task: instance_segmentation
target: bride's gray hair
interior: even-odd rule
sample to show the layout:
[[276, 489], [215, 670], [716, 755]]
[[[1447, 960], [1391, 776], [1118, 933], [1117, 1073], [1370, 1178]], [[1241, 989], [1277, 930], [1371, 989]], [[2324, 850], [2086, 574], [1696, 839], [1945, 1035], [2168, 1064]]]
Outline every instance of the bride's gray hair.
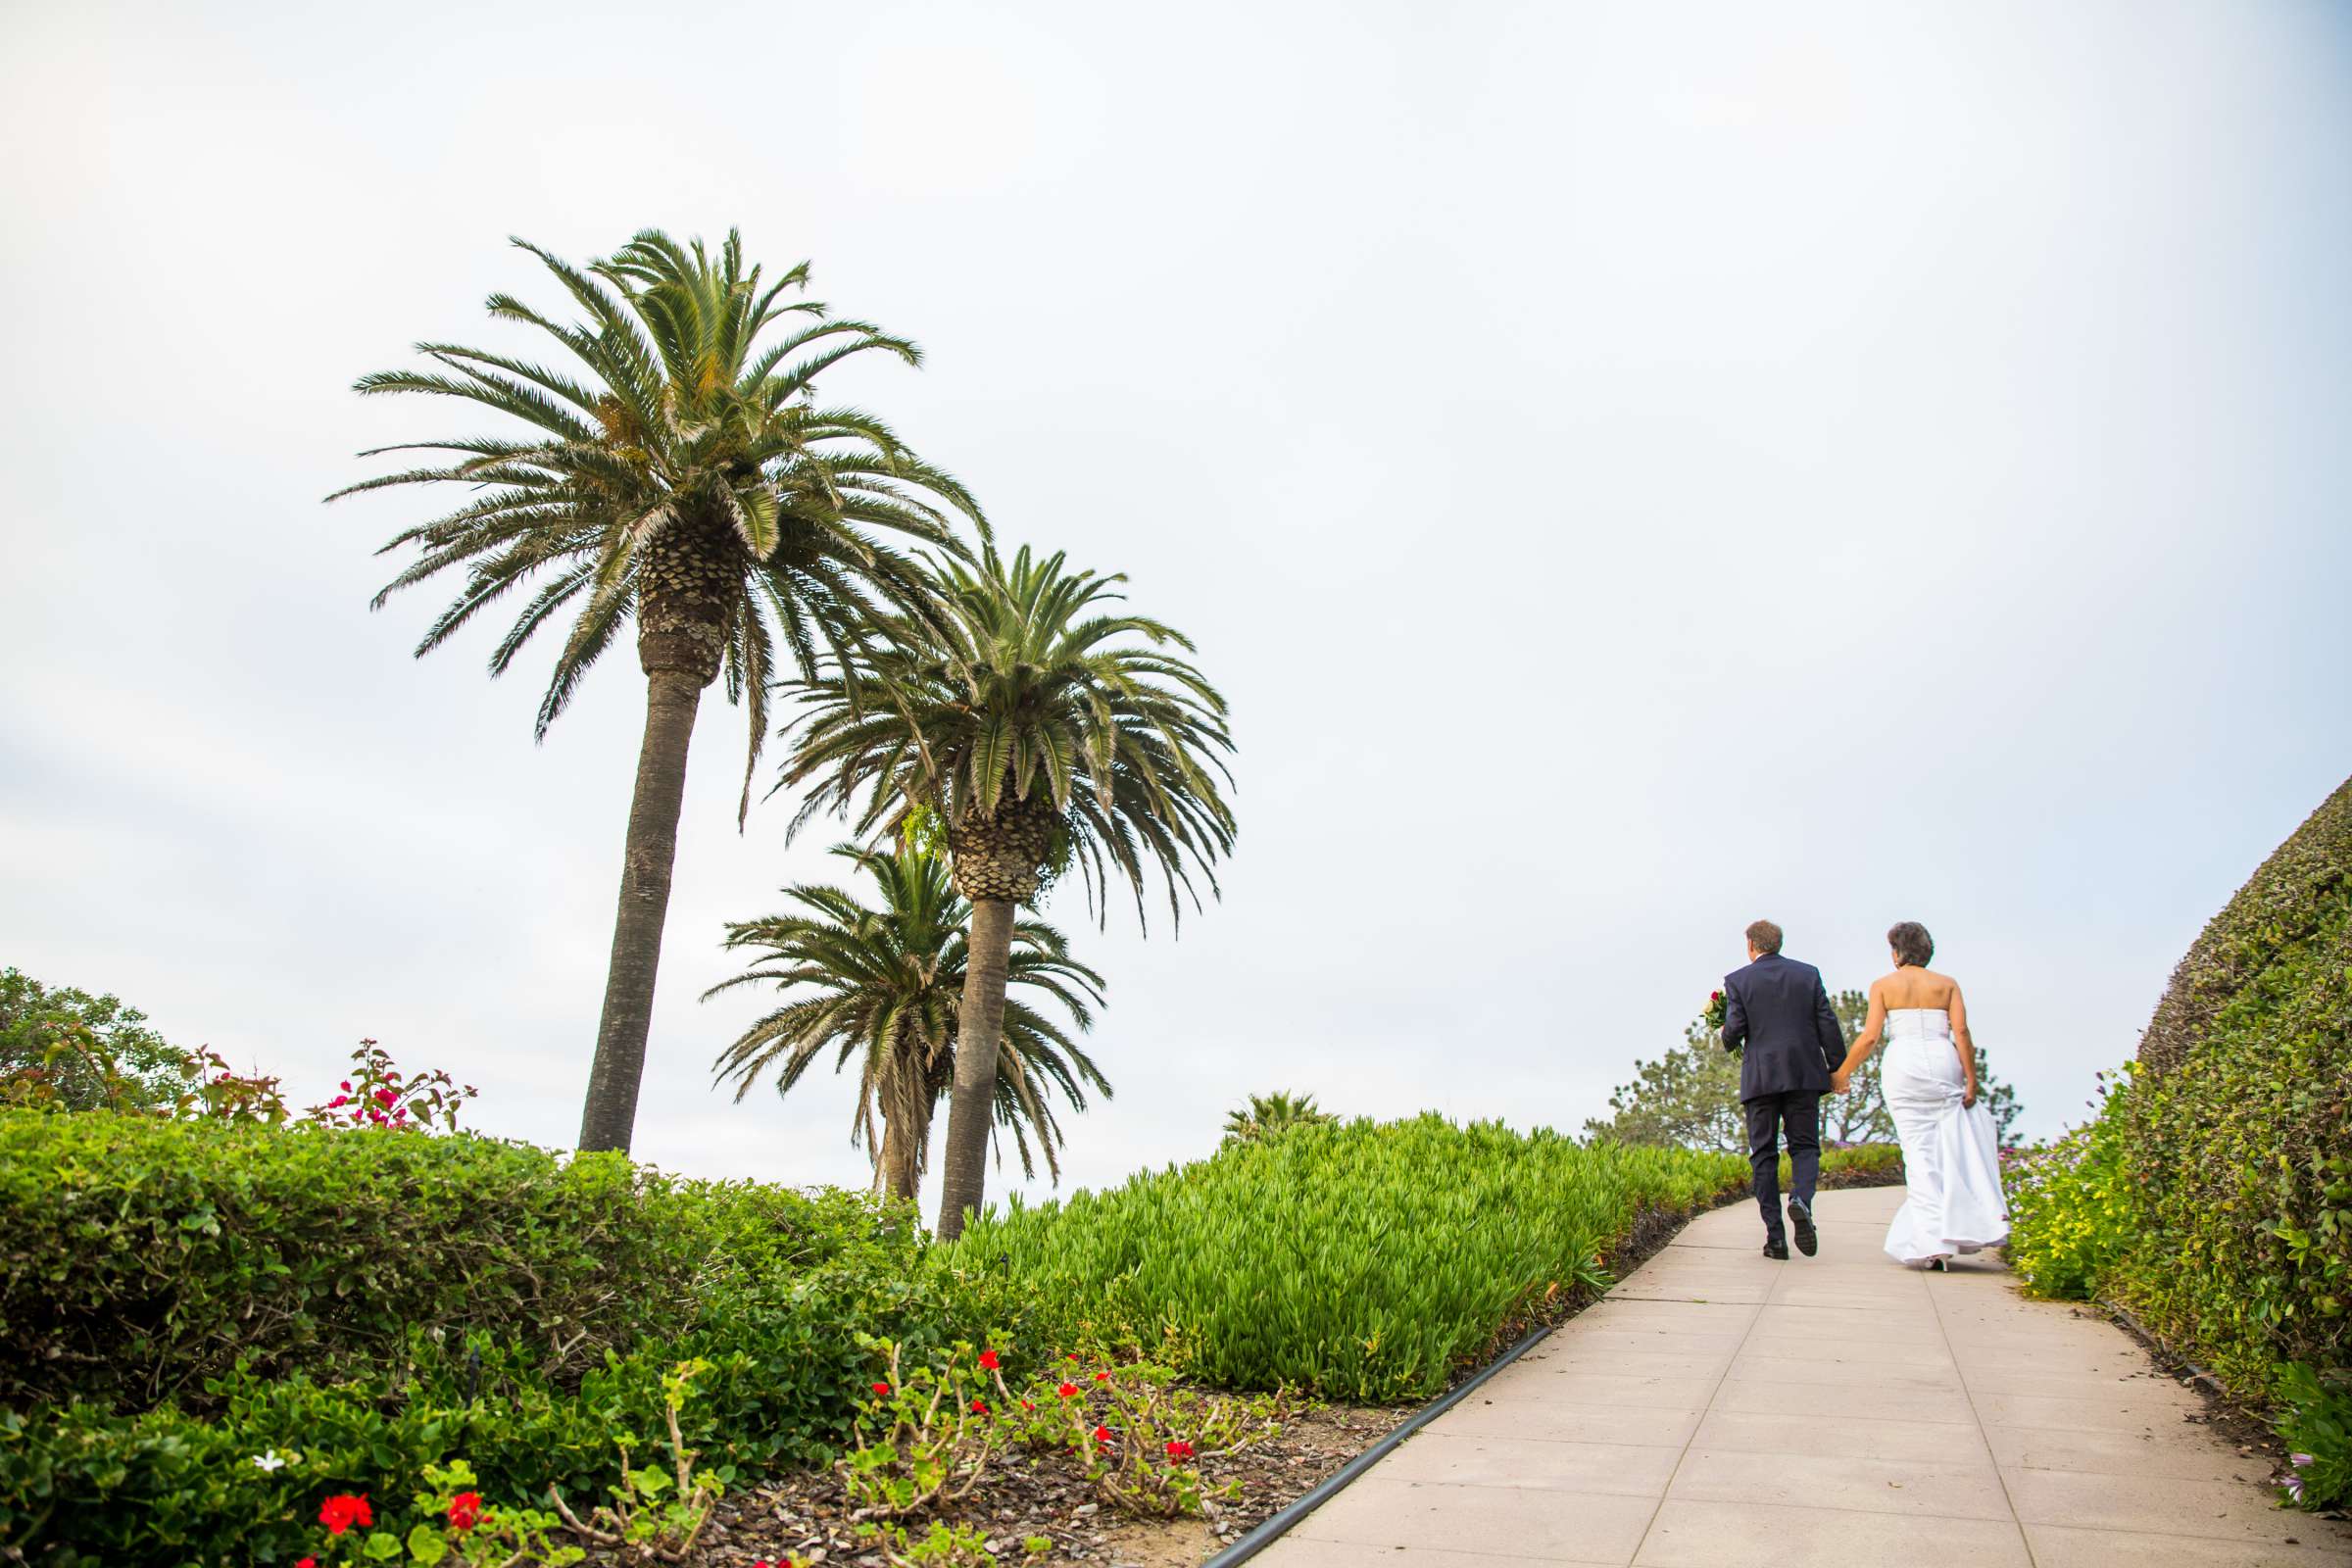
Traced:
[[1935, 949], [1933, 939], [1924, 925], [1914, 921], [1903, 921], [1890, 928], [1886, 936], [1899, 967], [1907, 965], [1925, 967], [1933, 957]]

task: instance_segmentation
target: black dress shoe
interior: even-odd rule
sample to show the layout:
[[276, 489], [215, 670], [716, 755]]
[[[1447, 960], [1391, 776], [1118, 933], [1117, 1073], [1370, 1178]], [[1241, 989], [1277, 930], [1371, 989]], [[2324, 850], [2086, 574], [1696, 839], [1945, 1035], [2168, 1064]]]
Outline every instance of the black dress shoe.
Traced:
[[1818, 1249], [1818, 1236], [1809, 1206], [1800, 1200], [1791, 1198], [1787, 1206], [1795, 1246], [1798, 1251], [1807, 1256], [1816, 1255]]
[[1785, 1241], [1769, 1240], [1763, 1245], [1762, 1253], [1765, 1258], [1773, 1260], [1786, 1260], [1790, 1256]]

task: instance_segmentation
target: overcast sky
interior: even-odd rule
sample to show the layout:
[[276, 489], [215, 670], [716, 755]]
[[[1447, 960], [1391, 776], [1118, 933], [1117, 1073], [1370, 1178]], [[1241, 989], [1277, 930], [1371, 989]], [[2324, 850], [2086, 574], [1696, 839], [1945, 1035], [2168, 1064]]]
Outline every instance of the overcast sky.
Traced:
[[[2266, 854], [2350, 770], [2352, 54], [2343, 10], [2308, 4], [908, 6], [637, 8], [80, 4], [0, 11], [5, 551], [0, 564], [0, 961], [134, 1002], [164, 1029], [320, 1091], [361, 1035], [480, 1084], [477, 1126], [556, 1145], [573, 1136], [597, 1018], [644, 685], [617, 652], [543, 746], [529, 732], [552, 645], [491, 682], [492, 627], [414, 662], [433, 592], [366, 607], [394, 564], [370, 555], [429, 498], [318, 499], [371, 470], [357, 448], [494, 426], [496, 416], [354, 398], [349, 383], [429, 337], [516, 346], [480, 309], [494, 288], [564, 306], [510, 233], [585, 260], [646, 225], [745, 240], [772, 268], [811, 259], [821, 299], [921, 341], [928, 365], [839, 374], [827, 395], [868, 404], [978, 491], [1002, 532], [1132, 576], [1132, 604], [1186, 629], [1236, 710], [1242, 835], [1223, 902], [1182, 931], [1094, 930], [1073, 887], [1051, 907], [1110, 985], [1094, 1048], [1118, 1096], [1070, 1122], [1069, 1174], [1088, 1185], [1205, 1152], [1245, 1092], [1288, 1087], [1350, 1114], [1446, 1113], [1573, 1129], [1695, 1012], [1762, 914], [1839, 987], [1882, 973], [1889, 922], [1923, 919], [2035, 1131], [2077, 1114], [2096, 1069], [2127, 1058], [2180, 952]], [[782, 801], [734, 827], [744, 721], [713, 693], [698, 729], [637, 1152], [689, 1173], [861, 1183], [845, 1080], [732, 1104], [708, 1068], [758, 999], [695, 1000], [725, 974], [721, 923], [776, 908], [781, 884], [832, 874], [822, 828], [787, 848]]]

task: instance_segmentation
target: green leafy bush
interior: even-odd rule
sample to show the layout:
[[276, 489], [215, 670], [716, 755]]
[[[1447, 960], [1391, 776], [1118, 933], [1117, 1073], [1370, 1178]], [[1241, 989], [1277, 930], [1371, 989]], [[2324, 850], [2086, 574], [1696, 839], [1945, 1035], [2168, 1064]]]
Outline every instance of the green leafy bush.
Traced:
[[2111, 1273], [2131, 1240], [2138, 1209], [2125, 1178], [2125, 1131], [2119, 1108], [2132, 1084], [2129, 1072], [2099, 1079], [2105, 1087], [2102, 1113], [2045, 1147], [2023, 1151], [2004, 1163], [2004, 1183], [2012, 1227], [2004, 1254], [2031, 1294], [2052, 1299], [2088, 1299]]
[[1746, 1159], [1718, 1153], [1581, 1143], [1545, 1130], [1524, 1136], [1494, 1123], [1458, 1126], [1432, 1115], [1398, 1123], [1295, 1127], [1279, 1139], [1234, 1145], [1206, 1161], [1138, 1175], [1119, 1188], [981, 1217], [951, 1250], [962, 1259], [1006, 1259], [1009, 1269], [1093, 1327], [1184, 1346], [1188, 1372], [1220, 1387], [1259, 1390], [1294, 1384], [1330, 1396], [1379, 1401], [1427, 1396], [1443, 1389], [1458, 1365], [1490, 1351], [1506, 1329], [1560, 1293], [1592, 1292], [1605, 1283], [1604, 1264], [1645, 1211], [1689, 1212], [1746, 1183]]
[[[469, 1461], [494, 1498], [541, 1498], [551, 1481], [587, 1495], [606, 1487], [615, 1430], [646, 1439], [663, 1430], [662, 1375], [686, 1357], [709, 1361], [686, 1435], [715, 1472], [825, 1458], [845, 1437], [869, 1366], [858, 1336], [880, 1332], [916, 1350], [1025, 1328], [1026, 1293], [996, 1270], [961, 1276], [931, 1251], [910, 1210], [857, 1195], [675, 1180], [610, 1155], [565, 1156], [482, 1139], [174, 1121], [101, 1112], [0, 1114], [0, 1542], [114, 1562], [293, 1561], [324, 1489], [371, 1494], [379, 1515], [396, 1516], [431, 1465]], [[297, 1450], [302, 1462], [266, 1470], [251, 1459]]]
[[2308, 1365], [2297, 1363], [2281, 1367], [2278, 1392], [2282, 1410], [2277, 1429], [2289, 1450], [2289, 1471], [2282, 1488], [2289, 1501], [2310, 1508], [2339, 1508], [2352, 1501], [2352, 1374], [2340, 1368], [2324, 1377]]

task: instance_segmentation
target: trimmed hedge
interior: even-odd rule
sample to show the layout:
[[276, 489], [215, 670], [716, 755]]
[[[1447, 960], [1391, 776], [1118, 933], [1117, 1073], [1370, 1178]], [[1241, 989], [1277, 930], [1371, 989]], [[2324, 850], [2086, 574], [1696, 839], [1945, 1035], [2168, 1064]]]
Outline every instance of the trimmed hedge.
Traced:
[[2208, 926], [2178, 970], [2149, 1026], [2133, 1090], [2122, 1100], [2126, 1184], [2138, 1200], [2121, 1290], [2136, 1313], [2165, 1337], [2193, 1349], [2225, 1380], [2247, 1394], [2269, 1388], [2277, 1362], [2303, 1362], [2326, 1368], [2352, 1364], [2352, 781], [2347, 781], [2290, 837]]
[[[959, 1275], [940, 1261], [906, 1210], [854, 1195], [671, 1179], [610, 1154], [569, 1157], [477, 1138], [165, 1121], [100, 1112], [3, 1112], [0, 1134], [0, 1540], [46, 1563], [291, 1562], [313, 1547], [319, 1495], [364, 1491], [393, 1519], [429, 1463], [467, 1458], [493, 1501], [600, 1491], [613, 1480], [613, 1434], [661, 1430], [661, 1375], [689, 1356], [712, 1363], [684, 1421], [708, 1467], [735, 1473], [830, 1456], [871, 1373], [858, 1334], [884, 1334], [921, 1351], [997, 1332], [1021, 1343], [1027, 1297], [998, 1274]], [[299, 1464], [268, 1473], [249, 1461], [270, 1449], [299, 1451]]]
[[2345, 783], [2274, 854], [2209, 925], [2176, 970], [2131, 1071], [2110, 1086], [2098, 1118], [2011, 1169], [2012, 1259], [2037, 1294], [2117, 1300], [2178, 1351], [2207, 1365], [2238, 1396], [2278, 1408], [2280, 1431], [2301, 1460], [2286, 1492], [2309, 1507], [2352, 1500], [2352, 780]]

